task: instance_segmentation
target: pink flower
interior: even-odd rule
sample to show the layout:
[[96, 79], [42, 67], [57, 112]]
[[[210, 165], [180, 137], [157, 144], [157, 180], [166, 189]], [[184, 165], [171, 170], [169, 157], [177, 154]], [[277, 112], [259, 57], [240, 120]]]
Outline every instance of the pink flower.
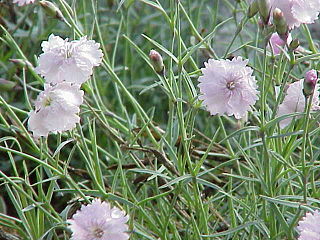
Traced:
[[13, 0], [13, 3], [17, 3], [19, 6], [28, 5], [26, 4], [34, 3], [35, 0]]
[[313, 213], [307, 212], [305, 218], [304, 216], [302, 220], [300, 220], [297, 228], [299, 230], [300, 234], [299, 240], [319, 240], [320, 238], [320, 212], [318, 211], [314, 211]]
[[37, 73], [41, 74], [45, 79], [47, 83], [58, 83], [64, 81], [79, 84], [81, 84], [89, 79], [93, 72], [93, 67], [101, 65], [103, 54], [100, 48], [100, 44], [92, 40], [87, 40], [87, 38], [83, 37], [78, 40], [68, 42], [68, 39], [65, 40], [52, 34], [47, 41], [42, 42], [42, 48], [43, 52], [39, 58], [39, 65], [36, 69]]
[[28, 126], [29, 130], [33, 132], [33, 136], [36, 138], [43, 136], [47, 137], [50, 132], [54, 132], [52, 133], [67, 131], [72, 129], [80, 122], [80, 118], [77, 114], [81, 111], [79, 107], [83, 101], [83, 91], [79, 89], [79, 86], [64, 82], [54, 86], [46, 85], [44, 91], [40, 93], [35, 103], [35, 111], [32, 111], [29, 115]]
[[[281, 51], [280, 47], [283, 48], [286, 46], [286, 42], [280, 38], [280, 37], [277, 33], [273, 33], [269, 41], [272, 47], [274, 55], [277, 55], [281, 53]], [[291, 34], [290, 33], [287, 39], [287, 44], [291, 44], [290, 43], [292, 40]]]
[[[290, 84], [287, 90], [287, 93], [285, 97], [283, 102], [279, 105], [278, 113], [277, 116], [280, 116], [297, 112], [298, 113], [303, 113], [305, 109], [305, 97], [303, 93], [303, 87], [304, 79], [301, 79], [301, 80]], [[320, 109], [319, 104], [319, 93], [318, 89], [319, 87], [317, 84], [315, 91], [313, 95], [313, 100], [311, 108], [313, 110], [318, 110]], [[280, 128], [284, 128], [289, 125], [292, 119], [293, 118], [287, 118], [281, 121], [280, 122]], [[299, 117], [301, 116], [297, 117], [295, 118], [301, 118]]]
[[243, 60], [240, 56], [231, 60], [217, 60], [209, 59], [208, 63], [205, 63], [205, 68], [201, 68], [203, 75], [199, 79], [200, 84], [198, 85], [202, 95], [198, 98], [202, 100], [208, 111], [213, 115], [220, 114], [218, 115], [226, 114], [229, 116], [234, 115], [237, 120], [244, 117], [258, 99], [258, 92], [255, 78], [252, 74], [253, 70], [249, 67], [247, 67], [248, 60]]
[[73, 216], [72, 220], [69, 220], [70, 228], [72, 231], [72, 236], [71, 240], [125, 240], [129, 239], [128, 228], [127, 224], [128, 218], [123, 211], [115, 207], [111, 208], [108, 202], [101, 202], [98, 198], [91, 203], [92, 204], [87, 205], [83, 205], [79, 211]]
[[312, 69], [313, 70], [310, 70], [306, 73], [304, 82], [303, 91], [303, 92], [305, 96], [309, 96], [313, 94], [317, 84], [318, 80], [318, 75], [316, 70]]
[[270, 0], [270, 1], [272, 8], [272, 9], [271, 13], [275, 8], [279, 8], [283, 13], [287, 23], [290, 29], [292, 29], [295, 27], [299, 27], [302, 23], [309, 24], [314, 23], [314, 21], [318, 19], [318, 17], [320, 10], [320, 5], [319, 0]]

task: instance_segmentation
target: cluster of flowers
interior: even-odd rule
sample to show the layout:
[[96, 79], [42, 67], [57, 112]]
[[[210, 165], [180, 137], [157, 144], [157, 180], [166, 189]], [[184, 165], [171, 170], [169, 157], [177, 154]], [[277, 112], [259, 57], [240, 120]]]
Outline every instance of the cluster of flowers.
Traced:
[[[39, 94], [35, 104], [35, 111], [31, 111], [28, 123], [29, 130], [33, 132], [34, 137], [46, 136], [51, 132], [61, 132], [73, 129], [80, 120], [78, 114], [82, 103], [84, 92], [80, 90], [81, 84], [87, 81], [93, 73], [93, 67], [101, 65], [103, 54], [100, 48], [100, 44], [83, 36], [80, 40], [71, 41], [65, 40], [57, 36], [51, 35], [48, 40], [42, 43], [42, 48], [43, 52], [39, 58], [39, 65], [36, 69], [37, 73], [44, 77], [45, 81], [44, 90]], [[127, 223], [129, 219], [125, 212], [116, 207], [111, 208], [110, 204], [99, 199], [94, 199], [91, 204], [84, 205], [73, 215], [72, 219], [68, 220], [69, 226], [72, 232], [71, 240], [125, 240], [129, 239], [128, 227]], [[36, 0], [13, 0], [13, 3], [17, 3], [21, 6], [27, 4], [32, 3]]]
[[[57, 36], [51, 35], [48, 40], [42, 43], [43, 52], [39, 58], [39, 65], [35, 70], [47, 80], [43, 91], [39, 95], [35, 104], [36, 109], [30, 113], [29, 127], [35, 137], [46, 136], [51, 132], [60, 132], [72, 129], [80, 121], [79, 114], [84, 92], [80, 90], [81, 84], [88, 80], [92, 74], [93, 67], [101, 65], [103, 55], [99, 44], [84, 37], [79, 40], [69, 42]], [[243, 118], [256, 102], [259, 94], [257, 83], [251, 68], [247, 66], [249, 60], [243, 60], [240, 56], [230, 60], [219, 60], [209, 59], [202, 71], [203, 75], [199, 79], [200, 97], [209, 112], [213, 115], [234, 115], [236, 119]], [[109, 204], [96, 199], [90, 204], [81, 208], [69, 221], [72, 232], [72, 239], [76, 240], [95, 239], [105, 240], [109, 239], [120, 240], [127, 240], [130, 236], [126, 233], [128, 229], [127, 223], [128, 217], [117, 208], [111, 208]], [[270, 13], [274, 12], [273, 20], [282, 23], [281, 19], [285, 20], [286, 25], [283, 32], [280, 25], [280, 33], [274, 33], [269, 40], [275, 54], [280, 54], [280, 47], [287, 45], [292, 41], [290, 30], [303, 24], [313, 23], [318, 17], [320, 10], [320, 0], [249, 0], [250, 4], [256, 5], [266, 25], [272, 20]], [[319, 110], [318, 76], [316, 70], [311, 70], [306, 73], [305, 79], [290, 84], [285, 97], [278, 110], [278, 116], [298, 112], [304, 112], [306, 97], [312, 97], [312, 110]], [[320, 213], [316, 211], [308, 214], [299, 222], [298, 229], [300, 233], [299, 240], [320, 240], [320, 234], [319, 222], [320, 218]], [[150, 51], [150, 58], [157, 72], [163, 74], [164, 68], [161, 57], [156, 51]], [[12, 0], [20, 6], [31, 3], [36, 0]], [[280, 127], [283, 128], [290, 124], [291, 118], [280, 121]]]
[[93, 72], [93, 67], [101, 65], [103, 54], [100, 48], [100, 44], [92, 40], [89, 40], [85, 37], [80, 38], [80, 40], [68, 41], [68, 39], [63, 39], [58, 36], [51, 35], [48, 40], [42, 43], [42, 48], [43, 52], [39, 58], [39, 65], [36, 69], [37, 73], [44, 77], [45, 81], [44, 90], [39, 95], [35, 103], [35, 110], [30, 112], [28, 124], [29, 130], [33, 132], [34, 137], [47, 136], [51, 132], [61, 132], [73, 129], [80, 120], [78, 114], [80, 111], [80, 106], [83, 101], [84, 92], [80, 90], [81, 84], [89, 79]]
[[[259, 92], [255, 78], [252, 74], [253, 70], [247, 66], [249, 60], [244, 60], [240, 57], [236, 57], [231, 60], [219, 60], [209, 59], [204, 68], [201, 69], [203, 75], [199, 77], [199, 86], [201, 94], [200, 98], [207, 109], [212, 115], [224, 115], [233, 116], [237, 119], [244, 117], [257, 101]], [[251, 5], [257, 4], [257, 11], [265, 11], [266, 15], [266, 26], [271, 19], [270, 13], [275, 10], [276, 18], [280, 17], [280, 29], [285, 22], [286, 26], [277, 33], [273, 33], [269, 41], [275, 54], [279, 54], [283, 46], [289, 45], [292, 40], [289, 32], [295, 27], [299, 27], [302, 23], [306, 24], [313, 23], [318, 17], [320, 9], [320, 0], [250, 0]], [[320, 110], [319, 101], [319, 88], [317, 71], [311, 70], [306, 73], [305, 78], [290, 84], [287, 89], [285, 98], [279, 107], [277, 116], [298, 112], [303, 113], [305, 109], [306, 98], [312, 97], [311, 110]], [[300, 233], [299, 240], [320, 240], [320, 212], [316, 211], [313, 213], [307, 213], [305, 217], [299, 222], [298, 229]], [[280, 122], [280, 127], [284, 128], [290, 124], [293, 118], [286, 118]], [[274, 19], [274, 21], [279, 21], [279, 19]]]

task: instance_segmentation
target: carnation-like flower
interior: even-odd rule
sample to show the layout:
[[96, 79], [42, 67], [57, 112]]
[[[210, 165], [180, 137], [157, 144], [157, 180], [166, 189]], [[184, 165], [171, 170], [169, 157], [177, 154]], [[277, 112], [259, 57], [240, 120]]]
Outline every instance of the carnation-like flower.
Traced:
[[[271, 36], [269, 41], [272, 47], [273, 53], [275, 55], [277, 55], [281, 53], [281, 51], [280, 47], [283, 48], [286, 46], [286, 42], [280, 38], [280, 37], [277, 33], [273, 33]], [[291, 44], [290, 43], [292, 40], [291, 34], [289, 34], [287, 40], [287, 44]]]
[[319, 240], [320, 238], [320, 212], [318, 211], [314, 211], [313, 213], [309, 212], [305, 214], [307, 215], [300, 221], [299, 222], [298, 227], [297, 227], [300, 233], [300, 235], [299, 240]]
[[70, 228], [72, 231], [72, 240], [125, 240], [129, 239], [128, 228], [127, 222], [129, 218], [125, 213], [116, 207], [111, 208], [110, 204], [106, 202], [101, 202], [98, 198], [91, 203], [92, 204], [87, 205], [83, 205], [79, 211], [74, 215], [72, 219], [67, 222], [70, 223]]
[[39, 58], [39, 65], [36, 69], [37, 72], [44, 77], [47, 83], [58, 83], [64, 81], [79, 84], [81, 84], [89, 79], [93, 72], [93, 67], [101, 65], [103, 54], [100, 48], [100, 44], [92, 40], [87, 40], [87, 37], [83, 37], [79, 40], [75, 40], [70, 42], [66, 38], [65, 40], [58, 36], [51, 34], [48, 41], [44, 41], [41, 46], [43, 51]]
[[279, 8], [283, 13], [287, 23], [290, 29], [292, 29], [295, 27], [299, 27], [302, 23], [309, 24], [314, 23], [314, 21], [318, 19], [318, 17], [320, 10], [320, 5], [319, 0], [270, 0], [270, 1], [272, 8], [272, 12], [274, 8]]
[[43, 136], [47, 137], [50, 132], [54, 132], [52, 133], [67, 131], [73, 129], [80, 120], [78, 114], [80, 110], [79, 106], [83, 103], [83, 91], [79, 89], [79, 86], [64, 82], [65, 83], [60, 83], [54, 86], [46, 85], [45, 90], [40, 93], [35, 103], [35, 110], [29, 114], [28, 126], [29, 130], [33, 132], [33, 136], [36, 138]]
[[249, 67], [247, 67], [248, 60], [243, 60], [240, 56], [231, 60], [219, 60], [209, 59], [208, 63], [205, 63], [205, 68], [201, 68], [203, 75], [199, 79], [200, 84], [198, 85], [202, 95], [198, 98], [202, 100], [208, 111], [213, 115], [219, 114], [220, 115], [226, 114], [229, 116], [234, 115], [237, 120], [244, 117], [258, 99], [258, 92], [255, 77], [252, 76], [253, 70]]
[[[287, 90], [287, 92], [283, 102], [279, 105], [278, 113], [277, 116], [280, 116], [293, 113], [300, 113], [304, 112], [305, 108], [305, 97], [303, 93], [303, 87], [304, 79], [302, 79], [298, 81], [290, 84]], [[314, 92], [312, 102], [311, 110], [318, 110], [320, 109], [319, 104], [319, 85], [317, 85]], [[284, 128], [289, 125], [292, 120], [292, 118], [287, 118], [281, 121], [280, 122], [280, 128]], [[295, 117], [300, 119], [300, 116]]]
[[13, 3], [16, 3], [20, 6], [26, 5], [34, 2], [36, 0], [13, 0]]

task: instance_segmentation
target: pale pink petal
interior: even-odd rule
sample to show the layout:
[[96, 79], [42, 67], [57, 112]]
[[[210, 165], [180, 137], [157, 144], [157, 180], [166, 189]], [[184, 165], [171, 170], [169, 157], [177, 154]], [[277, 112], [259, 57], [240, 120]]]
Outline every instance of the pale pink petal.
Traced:
[[219, 60], [209, 59], [208, 63], [205, 63], [205, 68], [201, 69], [203, 74], [203, 75], [199, 77], [199, 86], [201, 94], [198, 98], [203, 101], [203, 103], [211, 115], [221, 115], [225, 114], [229, 116], [233, 115], [238, 119], [244, 117], [258, 99], [257, 95], [258, 95], [257, 87], [255, 78], [252, 75], [253, 70], [247, 66], [249, 60], [244, 60], [240, 57], [232, 59], [232, 61], [228, 60]]
[[76, 114], [78, 114], [80, 110], [79, 106], [83, 103], [83, 92], [78, 85], [73, 85], [67, 82], [63, 82], [55, 85], [56, 86], [45, 85], [45, 90], [40, 93], [35, 103], [36, 111], [32, 111], [29, 118], [28, 122], [28, 126], [29, 130], [33, 132], [33, 135], [37, 138], [41, 136], [47, 137], [49, 133], [63, 132], [75, 128], [76, 124], [80, 122], [80, 117]]
[[[282, 40], [278, 34], [277, 33], [273, 33], [271, 36], [269, 41], [271, 46], [272, 46], [273, 54], [276, 55], [280, 54], [281, 52], [280, 46], [283, 50], [285, 48], [286, 44], [286, 42]], [[291, 34], [289, 34], [287, 40], [287, 44], [291, 44], [290, 43], [292, 40]]]
[[42, 42], [42, 48], [43, 52], [38, 59], [39, 64], [35, 71], [44, 77], [47, 83], [57, 84], [64, 81], [80, 85], [81, 84], [88, 80], [93, 73], [93, 67], [101, 65], [103, 54], [100, 48], [100, 44], [92, 40], [87, 40], [87, 38], [83, 37], [79, 40], [72, 41], [70, 42], [52, 34], [47, 41]]
[[300, 234], [299, 240], [319, 240], [320, 238], [320, 212], [318, 211], [316, 211], [312, 213], [310, 212], [308, 212], [304, 218], [300, 221], [299, 222], [297, 229], [299, 230]]
[[283, 13], [289, 28], [292, 29], [295, 27], [299, 27], [302, 24], [307, 24], [314, 23], [314, 21], [318, 19], [318, 17], [320, 9], [320, 1], [318, 0], [272, 0], [271, 3], [271, 13], [275, 8], [279, 8], [282, 12]]
[[[303, 85], [304, 79], [302, 79], [298, 81], [290, 84], [287, 90], [286, 95], [283, 101], [279, 106], [277, 116], [282, 116], [286, 114], [297, 113], [303, 113], [305, 109], [305, 97], [303, 93]], [[313, 95], [312, 110], [318, 110], [319, 108], [319, 85], [317, 85], [315, 91]], [[287, 118], [281, 121], [280, 122], [280, 127], [283, 128], [289, 125], [292, 119], [293, 118]], [[296, 119], [298, 119], [302, 116], [297, 116]]]
[[96, 198], [92, 203], [87, 205], [83, 205], [79, 211], [75, 214], [72, 219], [68, 221], [72, 234], [71, 240], [93, 240], [97, 239], [102, 240], [129, 240], [128, 227], [127, 222], [129, 218], [125, 214], [124, 212], [114, 206], [111, 210], [110, 204], [106, 202], [102, 202]]
[[294, 18], [298, 20], [299, 23], [303, 23], [308, 24], [314, 23], [318, 18], [319, 13], [320, 9], [319, 1], [317, 0], [293, 0], [294, 3], [292, 9], [292, 14]]
[[34, 3], [35, 0], [13, 0], [13, 3], [17, 3], [19, 7], [20, 6], [21, 6], [29, 4]]

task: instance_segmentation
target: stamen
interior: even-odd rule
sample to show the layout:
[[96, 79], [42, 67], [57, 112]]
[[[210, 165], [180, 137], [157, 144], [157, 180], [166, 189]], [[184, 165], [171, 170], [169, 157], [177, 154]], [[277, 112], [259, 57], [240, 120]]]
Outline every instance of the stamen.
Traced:
[[45, 98], [43, 102], [43, 106], [46, 107], [51, 105], [52, 99], [50, 97], [46, 97], [48, 98]]
[[95, 237], [98, 238], [102, 238], [102, 237], [104, 233], [104, 231], [102, 229], [98, 228], [93, 231]]
[[227, 83], [227, 87], [230, 91], [231, 90], [235, 89], [236, 85], [235, 87], [235, 82], [233, 81]]

